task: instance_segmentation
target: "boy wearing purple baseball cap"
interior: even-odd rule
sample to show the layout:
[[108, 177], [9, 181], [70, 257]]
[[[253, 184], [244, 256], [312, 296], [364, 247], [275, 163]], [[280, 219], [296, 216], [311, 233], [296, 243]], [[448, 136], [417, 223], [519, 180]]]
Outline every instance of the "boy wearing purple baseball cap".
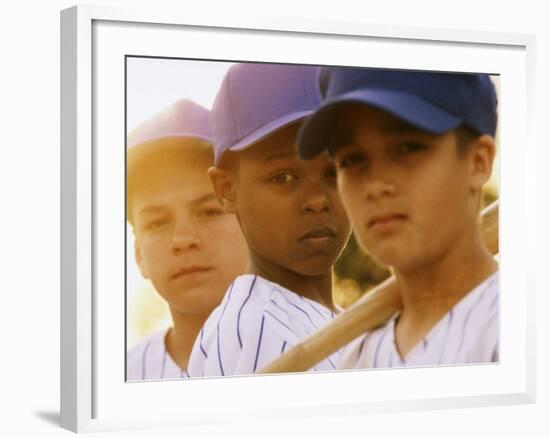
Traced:
[[192, 345], [202, 325], [212, 310], [219, 304], [226, 289], [234, 277], [245, 270], [248, 262], [248, 252], [237, 222], [233, 216], [224, 213], [213, 191], [206, 172], [214, 160], [208, 119], [209, 111], [190, 100], [184, 99], [176, 102], [137, 127], [128, 134], [127, 167], [127, 217], [135, 236], [135, 259], [144, 278], [150, 279], [155, 289], [168, 304], [174, 326], [150, 336], [128, 351], [127, 360], [127, 380], [163, 379], [187, 377], [187, 366]]
[[339, 192], [360, 245], [379, 261], [393, 269], [401, 290], [403, 309], [383, 327], [358, 338], [344, 349], [338, 368], [392, 367], [491, 362], [498, 360], [498, 265], [482, 242], [478, 222], [482, 187], [490, 177], [495, 153], [495, 134], [497, 123], [497, 101], [494, 87], [488, 75], [472, 74], [438, 73], [352, 68], [330, 68], [325, 71], [328, 85], [325, 100], [303, 126], [299, 137], [299, 153], [309, 160], [325, 150], [335, 158]]
[[[252, 374], [333, 318], [335, 309], [332, 297], [332, 266], [349, 238], [350, 227], [337, 193], [334, 164], [327, 156], [306, 162], [297, 158], [295, 142], [300, 122], [316, 108], [320, 101], [317, 79], [318, 68], [303, 66], [255, 64], [237, 64], [230, 68], [222, 83], [211, 112], [216, 165], [208, 171], [216, 192], [226, 212], [235, 213], [248, 245], [249, 265], [247, 273], [236, 278], [228, 290], [221, 304], [207, 320], [193, 348], [189, 368], [190, 377]], [[314, 370], [333, 370], [339, 354], [334, 354], [315, 366]]]

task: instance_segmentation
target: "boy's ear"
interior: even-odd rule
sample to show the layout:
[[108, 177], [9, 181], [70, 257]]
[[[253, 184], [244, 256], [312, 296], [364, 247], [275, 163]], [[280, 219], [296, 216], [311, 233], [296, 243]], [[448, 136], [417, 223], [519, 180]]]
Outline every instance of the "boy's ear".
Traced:
[[495, 141], [493, 137], [489, 135], [480, 135], [470, 146], [469, 154], [471, 159], [471, 191], [481, 191], [482, 187], [489, 179], [492, 173], [494, 158], [495, 158], [496, 148]]
[[232, 171], [215, 167], [210, 167], [208, 170], [208, 175], [213, 185], [217, 197], [226, 213], [236, 213], [236, 199], [237, 201], [235, 177]]
[[134, 234], [134, 254], [136, 262], [141, 273], [144, 278], [147, 279], [149, 278], [145, 264], [141, 253], [141, 249], [138, 240]]

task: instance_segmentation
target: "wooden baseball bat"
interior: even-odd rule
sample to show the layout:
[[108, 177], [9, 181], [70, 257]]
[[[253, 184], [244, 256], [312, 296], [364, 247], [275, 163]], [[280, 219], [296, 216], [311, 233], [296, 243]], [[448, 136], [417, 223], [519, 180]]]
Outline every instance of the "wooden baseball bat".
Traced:
[[[323, 359], [346, 345], [365, 332], [373, 330], [387, 322], [390, 317], [402, 307], [401, 298], [399, 288], [393, 276], [371, 290], [355, 303], [337, 316], [333, 320], [260, 370], [260, 374], [307, 371]], [[493, 255], [498, 253], [498, 218], [499, 212], [497, 200], [481, 212], [481, 231], [484, 242]]]

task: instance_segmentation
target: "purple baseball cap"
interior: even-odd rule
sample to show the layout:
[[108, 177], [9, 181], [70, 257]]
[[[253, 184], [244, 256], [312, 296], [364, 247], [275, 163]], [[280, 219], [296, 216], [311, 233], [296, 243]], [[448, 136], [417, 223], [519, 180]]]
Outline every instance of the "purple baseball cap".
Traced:
[[[127, 139], [127, 216], [129, 223], [133, 224], [133, 214], [130, 206], [133, 198], [130, 194], [134, 189], [136, 182], [140, 180], [143, 174], [141, 170], [143, 165], [150, 162], [152, 157], [163, 157], [165, 152], [174, 146], [179, 153], [181, 145], [181, 150], [187, 152], [189, 146], [198, 144], [197, 140], [211, 151], [212, 140], [209, 125], [209, 111], [205, 108], [188, 99], [180, 99], [163, 110], [157, 113], [139, 125], [128, 134]], [[195, 140], [190, 142], [184, 141], [166, 146], [156, 142], [156, 140], [170, 139]]]
[[212, 142], [211, 134], [209, 124], [209, 111], [203, 107], [189, 99], [182, 99], [175, 102], [163, 110], [157, 113], [134, 129], [128, 134], [127, 143], [127, 147], [130, 148], [154, 140], [171, 137], [176, 137], [195, 138], [201, 140]]
[[302, 158], [309, 159], [330, 147], [329, 140], [335, 115], [343, 105], [353, 103], [376, 107], [416, 127], [435, 134], [441, 134], [456, 128], [462, 124], [466, 124], [480, 134], [495, 135], [497, 123], [497, 100], [495, 88], [487, 74], [449, 73], [361, 68], [324, 67], [320, 76], [325, 79], [326, 92], [324, 101], [315, 112], [302, 126], [299, 135], [299, 153]]
[[269, 135], [296, 121], [303, 119], [312, 113], [320, 103], [321, 99], [318, 84], [318, 68], [312, 66], [241, 63], [232, 65], [225, 76], [216, 97], [210, 114], [210, 118], [214, 147], [214, 160], [217, 165], [225, 150], [239, 151], [249, 147]]

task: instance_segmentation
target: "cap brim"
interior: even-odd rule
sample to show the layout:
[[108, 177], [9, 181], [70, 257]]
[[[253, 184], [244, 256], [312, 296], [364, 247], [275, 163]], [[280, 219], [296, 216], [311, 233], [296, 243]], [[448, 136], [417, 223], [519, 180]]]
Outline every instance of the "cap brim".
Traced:
[[268, 136], [289, 125], [305, 118], [312, 114], [314, 110], [312, 108], [311, 110], [307, 110], [291, 113], [275, 119], [255, 130], [244, 137], [238, 142], [231, 146], [228, 150], [235, 151], [240, 151], [249, 147]]
[[374, 107], [383, 110], [404, 121], [416, 127], [435, 134], [440, 134], [460, 126], [461, 120], [436, 106], [416, 96], [407, 93], [375, 89], [362, 89], [343, 94], [327, 100], [304, 123], [301, 128], [298, 141], [299, 145], [298, 150], [301, 158], [308, 159], [313, 158], [323, 151], [328, 149], [329, 145], [327, 140], [333, 127], [331, 123], [337, 110], [346, 104], [360, 104]]

